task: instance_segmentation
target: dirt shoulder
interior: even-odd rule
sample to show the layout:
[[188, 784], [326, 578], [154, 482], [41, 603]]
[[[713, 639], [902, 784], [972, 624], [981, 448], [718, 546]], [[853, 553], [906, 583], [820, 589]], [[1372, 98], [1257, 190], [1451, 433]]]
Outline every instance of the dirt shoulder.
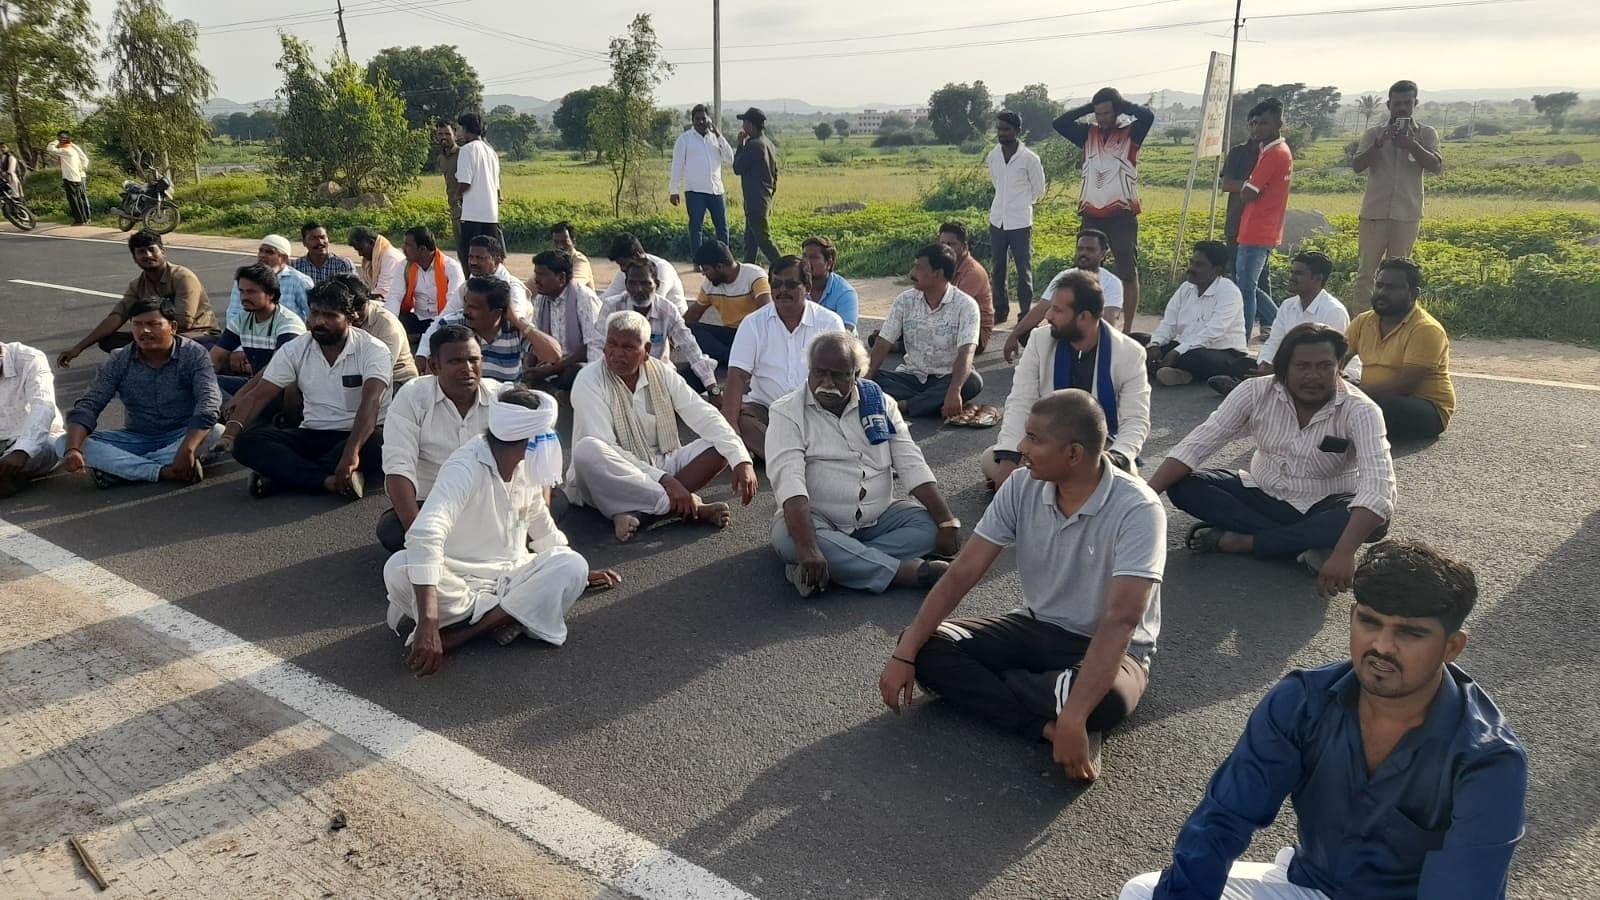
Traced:
[[[1454, 372], [1560, 381], [1600, 386], [1600, 350], [1556, 342], [1524, 339], [1452, 338], [1452, 368]], [[881, 277], [851, 280], [860, 298], [861, 316], [882, 318], [893, 298], [910, 285], [904, 278]], [[172, 245], [253, 253], [257, 244], [245, 239], [181, 233], [171, 238]], [[43, 226], [38, 233], [116, 240], [125, 237], [117, 231], [97, 227]], [[597, 285], [603, 288], [614, 276], [617, 268], [606, 259], [591, 258]], [[520, 253], [507, 261], [507, 268], [515, 275], [524, 279], [532, 277], [531, 257]], [[698, 291], [702, 278], [687, 263], [677, 263], [687, 293], [692, 296]], [[357, 255], [347, 245], [335, 245], [333, 251], [356, 261]], [[1139, 325], [1142, 330], [1153, 330], [1159, 320], [1141, 315]]]
[[110, 617], [102, 606], [0, 554], [0, 734], [0, 796], [6, 797], [0, 824], [0, 895], [16, 897], [91, 896], [98, 893], [67, 838], [77, 836], [110, 884], [107, 897], [536, 897], [542, 900], [600, 900], [621, 897], [502, 826], [246, 685], [227, 680], [135, 621]]

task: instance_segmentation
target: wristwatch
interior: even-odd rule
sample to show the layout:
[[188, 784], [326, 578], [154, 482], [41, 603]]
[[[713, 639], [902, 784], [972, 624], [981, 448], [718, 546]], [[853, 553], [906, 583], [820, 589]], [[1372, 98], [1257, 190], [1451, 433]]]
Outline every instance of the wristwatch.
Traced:
[[939, 529], [952, 528], [960, 529], [961, 525], [961, 520], [955, 516], [950, 519], [939, 523], [938, 526]]

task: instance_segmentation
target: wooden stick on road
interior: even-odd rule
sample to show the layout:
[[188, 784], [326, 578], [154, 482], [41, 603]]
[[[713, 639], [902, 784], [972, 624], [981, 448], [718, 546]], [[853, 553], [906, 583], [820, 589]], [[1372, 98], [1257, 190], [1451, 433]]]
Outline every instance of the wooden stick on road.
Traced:
[[108, 889], [109, 883], [102, 874], [96, 862], [77, 836], [69, 836], [69, 845], [76, 853], [90, 875], [102, 891]]

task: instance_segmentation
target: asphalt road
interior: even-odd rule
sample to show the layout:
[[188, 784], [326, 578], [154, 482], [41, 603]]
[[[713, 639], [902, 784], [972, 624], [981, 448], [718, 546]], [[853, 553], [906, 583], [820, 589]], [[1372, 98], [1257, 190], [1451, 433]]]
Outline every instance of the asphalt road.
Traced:
[[[1129, 875], [1163, 865], [1176, 832], [1261, 694], [1289, 667], [1336, 660], [1346, 652], [1346, 602], [1318, 599], [1311, 578], [1292, 566], [1170, 553], [1160, 648], [1143, 706], [1106, 741], [1103, 778], [1086, 791], [1067, 782], [1050, 763], [1047, 745], [992, 734], [926, 698], [900, 718], [882, 708], [874, 686], [881, 663], [920, 599], [910, 591], [797, 599], [767, 543], [773, 503], [765, 493], [720, 534], [691, 526], [660, 529], [620, 547], [599, 515], [577, 509], [565, 524], [576, 550], [625, 576], [622, 588], [578, 602], [567, 647], [473, 645], [430, 681], [408, 676], [398, 640], [383, 628], [382, 552], [371, 536], [383, 499], [348, 504], [326, 497], [247, 498], [244, 471], [230, 462], [197, 487], [94, 490], [86, 480], [59, 476], [0, 506], [0, 515], [335, 683], [522, 773], [762, 897], [1110, 897]], [[1600, 682], [1595, 587], [1600, 581], [1600, 411], [1592, 392], [1459, 378], [1460, 410], [1443, 440], [1396, 448], [1401, 499], [1394, 534], [1424, 538], [1472, 562], [1482, 590], [1463, 663], [1497, 699], [1530, 750], [1529, 833], [1516, 858], [1515, 897], [1590, 897], [1600, 879]], [[123, 246], [0, 234], [0, 340], [24, 340], [53, 356], [97, 323], [113, 300], [14, 283], [18, 279], [117, 293], [136, 272]], [[986, 504], [975, 459], [994, 434], [922, 425], [913, 428], [967, 532]], [[1157, 389], [1149, 465], [1215, 406], [1208, 389]], [[999, 612], [1016, 605], [1019, 586], [1009, 554], [964, 604], [963, 612]], [[172, 259], [197, 271], [221, 306], [238, 256], [174, 250]], [[91, 348], [56, 383], [64, 407], [80, 395], [101, 355]], [[987, 402], [1002, 402], [1010, 373], [993, 352], [983, 362]], [[1293, 839], [1289, 812], [1251, 847], [1261, 861]], [[1169, 523], [1175, 548], [1190, 520], [1174, 512]], [[1217, 463], [1242, 462], [1245, 447], [1236, 444]], [[707, 495], [727, 498], [721, 481]]]

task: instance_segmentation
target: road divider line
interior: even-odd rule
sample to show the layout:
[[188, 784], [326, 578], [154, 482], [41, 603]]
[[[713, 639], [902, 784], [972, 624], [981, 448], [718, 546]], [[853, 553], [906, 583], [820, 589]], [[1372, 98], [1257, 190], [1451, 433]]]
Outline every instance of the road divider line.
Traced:
[[[0, 237], [14, 237], [40, 239], [49, 239], [107, 244], [126, 247], [126, 239], [119, 240], [39, 233], [6, 232], [0, 232]], [[174, 250], [242, 256], [256, 256], [253, 251], [232, 250], [217, 248], [210, 248], [164, 243], [166, 250]]]
[[74, 591], [179, 643], [223, 679], [244, 682], [461, 800], [624, 893], [646, 900], [756, 900], [753, 896], [707, 870], [615, 824], [546, 787], [493, 762], [448, 739], [356, 695], [0, 517], [0, 551]]
[[119, 294], [58, 284], [20, 279], [11, 279], [10, 283], [32, 286], [105, 298], [120, 299], [123, 295]]
[[1600, 385], [1567, 382], [1550, 380], [1467, 372], [1451, 371], [1452, 376], [1530, 385], [1592, 391], [1600, 391]]

